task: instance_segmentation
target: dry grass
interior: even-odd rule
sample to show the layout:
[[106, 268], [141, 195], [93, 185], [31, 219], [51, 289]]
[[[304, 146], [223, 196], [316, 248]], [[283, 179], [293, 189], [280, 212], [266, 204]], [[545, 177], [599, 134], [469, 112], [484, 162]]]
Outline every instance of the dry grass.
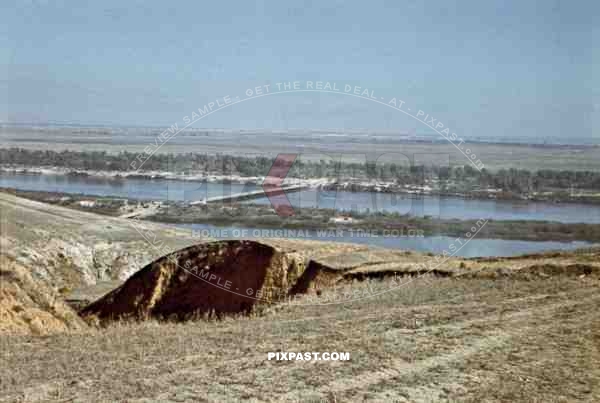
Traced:
[[[527, 281], [507, 278], [479, 279], [423, 278], [377, 297], [346, 304], [306, 306], [308, 299], [271, 307], [261, 316], [180, 324], [152, 322], [114, 325], [104, 330], [49, 337], [8, 337], [3, 339], [0, 393], [4, 401], [114, 401], [232, 401], [242, 399], [261, 401], [285, 401], [318, 399], [333, 401], [545, 401], [600, 401], [600, 297], [598, 280], [590, 277], [554, 276]], [[349, 362], [267, 361], [269, 351], [347, 351], [352, 354]], [[363, 291], [390, 288], [392, 280], [351, 282], [343, 287]], [[339, 289], [325, 292], [320, 299], [325, 302], [330, 293], [348, 291]]]
[[[355, 245], [300, 241], [268, 240], [270, 244], [301, 259], [313, 258], [349, 277], [331, 289], [322, 287], [320, 296], [307, 295], [290, 303], [269, 306], [250, 317], [226, 318], [220, 321], [198, 321], [181, 324], [148, 322], [113, 325], [105, 329], [89, 329], [62, 335], [38, 336], [3, 335], [0, 339], [0, 401], [232, 401], [244, 399], [259, 401], [327, 400], [332, 401], [536, 401], [545, 402], [600, 401], [600, 292], [599, 266], [600, 250], [554, 253], [510, 259], [451, 259], [438, 268], [439, 273], [451, 277], [408, 277], [418, 272], [418, 263], [434, 263], [434, 257]], [[89, 215], [0, 195], [1, 214], [12, 225], [0, 235], [0, 245], [9, 245], [8, 250], [43, 250], [42, 243], [59, 236], [66, 245], [77, 245], [80, 240], [92, 243], [104, 237], [102, 230], [107, 223]], [[348, 351], [352, 357], [350, 362], [312, 362], [267, 361], [268, 351]], [[317, 305], [346, 295], [373, 294], [397, 285], [389, 276], [400, 272], [404, 286], [379, 296], [341, 304]], [[122, 220], [110, 218], [111, 242], [135, 242], [138, 237]], [[383, 280], [357, 281], [367, 273]], [[46, 266], [40, 264], [31, 267], [41, 277]], [[187, 240], [173, 233], [174, 246]]]
[[72, 309], [68, 307], [56, 293], [41, 281], [32, 278], [30, 270], [18, 264], [5, 256], [0, 256], [0, 334], [10, 333], [29, 334], [44, 334], [81, 329], [87, 326]]

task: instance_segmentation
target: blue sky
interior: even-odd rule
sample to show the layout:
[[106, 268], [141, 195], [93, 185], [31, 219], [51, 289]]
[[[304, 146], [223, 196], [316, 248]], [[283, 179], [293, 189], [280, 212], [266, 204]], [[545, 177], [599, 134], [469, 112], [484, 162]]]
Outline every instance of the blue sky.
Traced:
[[[1, 67], [0, 74], [0, 119], [4, 121], [48, 121], [134, 125], [170, 125], [208, 101], [261, 84], [295, 80], [325, 80], [362, 85], [386, 97], [394, 96], [432, 114], [466, 138], [486, 136], [537, 139], [578, 137], [599, 140], [600, 116], [600, 23], [600, 3], [596, 1], [528, 0], [512, 1], [388, 1], [358, 2], [325, 1], [219, 2], [129, 2], [17, 2], [0, 6]], [[277, 96], [245, 103], [207, 118], [195, 127], [356, 127], [414, 129], [425, 131], [407, 118], [368, 101], [335, 95], [305, 93]]]

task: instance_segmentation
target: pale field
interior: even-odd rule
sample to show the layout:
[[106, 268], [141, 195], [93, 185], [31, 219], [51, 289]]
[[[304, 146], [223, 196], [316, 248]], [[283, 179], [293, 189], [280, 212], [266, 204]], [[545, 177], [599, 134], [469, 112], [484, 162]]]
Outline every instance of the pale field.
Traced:
[[[218, 153], [251, 157], [259, 155], [273, 157], [279, 153], [296, 153], [305, 161], [329, 160], [364, 163], [368, 155], [369, 160], [394, 161], [400, 164], [417, 164], [465, 165], [470, 163], [464, 153], [468, 148], [487, 169], [514, 168], [533, 170], [545, 169], [564, 170], [600, 170], [600, 146], [578, 146], [548, 147], [504, 144], [463, 143], [460, 150], [450, 143], [421, 143], [396, 141], [393, 137], [380, 138], [375, 141], [362, 137], [339, 140], [315, 136], [287, 135], [268, 133], [257, 135], [237, 135], [222, 133], [211, 135], [189, 135], [181, 133], [158, 148], [157, 153], [185, 153], [189, 152], [213, 154]], [[112, 154], [124, 151], [143, 153], [145, 148], [156, 149], [156, 135], [136, 132], [107, 135], [72, 133], [69, 129], [50, 132], [3, 128], [0, 132], [0, 148], [17, 147], [40, 150], [105, 151]]]

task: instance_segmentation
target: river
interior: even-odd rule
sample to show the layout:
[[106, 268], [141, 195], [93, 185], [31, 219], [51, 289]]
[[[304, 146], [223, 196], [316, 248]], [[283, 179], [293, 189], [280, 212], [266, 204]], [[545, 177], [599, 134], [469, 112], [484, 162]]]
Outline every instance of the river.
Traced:
[[[485, 239], [474, 236], [469, 238], [464, 237], [460, 238], [444, 236], [413, 237], [408, 234], [393, 234], [380, 231], [359, 231], [347, 229], [340, 229], [336, 231], [318, 230], [295, 230], [254, 228], [230, 226], [222, 227], [206, 224], [175, 224], [175, 226], [189, 230], [191, 235], [200, 238], [211, 237], [221, 239], [235, 239], [280, 237], [336, 242], [342, 242], [363, 244], [393, 249], [400, 249], [441, 254], [445, 253], [457, 256], [470, 257], [515, 256], [523, 254], [535, 253], [553, 250], [568, 250], [592, 246], [591, 243], [581, 241], [569, 242], [508, 240], [500, 239]], [[453, 249], [449, 248], [452, 243], [454, 245]]]
[[[511, 220], [546, 220], [567, 223], [600, 223], [600, 207], [591, 205], [511, 202], [507, 201], [463, 199], [456, 197], [423, 196], [360, 192], [332, 192], [311, 189], [287, 195], [295, 207], [334, 208], [338, 210], [379, 211], [383, 210], [418, 216], [428, 216], [441, 218]], [[87, 176], [48, 175], [0, 172], [0, 187], [14, 188], [23, 190], [46, 191], [120, 197], [133, 199], [187, 201], [201, 200], [204, 198], [259, 189], [255, 184], [226, 184], [215, 182], [201, 182], [160, 179], [127, 178], [115, 179]], [[463, 256], [505, 256], [559, 249], [571, 249], [591, 245], [585, 242], [541, 242], [474, 238], [456, 254]], [[348, 231], [333, 237], [321, 236], [315, 231], [305, 231], [300, 238], [369, 244], [383, 247], [442, 253], [454, 238], [436, 236], [415, 238], [406, 236], [354, 236]], [[245, 233], [253, 236], [255, 229], [231, 227], [219, 229], [222, 239]], [[196, 231], [217, 229], [209, 225], [193, 224]], [[256, 203], [269, 203], [267, 197], [250, 201]]]

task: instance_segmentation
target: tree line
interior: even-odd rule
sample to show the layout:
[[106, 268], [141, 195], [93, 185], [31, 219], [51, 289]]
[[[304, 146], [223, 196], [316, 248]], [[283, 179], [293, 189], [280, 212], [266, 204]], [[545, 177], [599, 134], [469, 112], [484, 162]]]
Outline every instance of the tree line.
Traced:
[[[521, 194], [534, 191], [579, 189], [600, 190], [600, 172], [588, 171], [548, 170], [531, 171], [522, 169], [478, 170], [469, 165], [461, 166], [409, 166], [392, 162], [380, 163], [354, 163], [334, 161], [304, 161], [297, 158], [288, 176], [302, 178], [337, 178], [341, 181], [356, 179], [395, 183], [399, 185], [410, 185], [437, 182], [441, 189], [462, 187], [469, 190], [492, 188]], [[181, 174], [207, 174], [261, 177], [267, 175], [274, 162], [274, 158], [233, 156], [220, 154], [184, 153], [180, 154], [157, 154], [148, 159], [139, 174], [150, 171], [166, 171]], [[70, 151], [33, 150], [20, 148], [0, 148], [0, 163], [4, 166], [48, 166], [87, 171], [114, 171], [125, 172], [132, 171], [131, 164], [137, 157], [136, 153], [124, 151], [117, 154], [111, 154], [101, 151], [80, 152]]]

